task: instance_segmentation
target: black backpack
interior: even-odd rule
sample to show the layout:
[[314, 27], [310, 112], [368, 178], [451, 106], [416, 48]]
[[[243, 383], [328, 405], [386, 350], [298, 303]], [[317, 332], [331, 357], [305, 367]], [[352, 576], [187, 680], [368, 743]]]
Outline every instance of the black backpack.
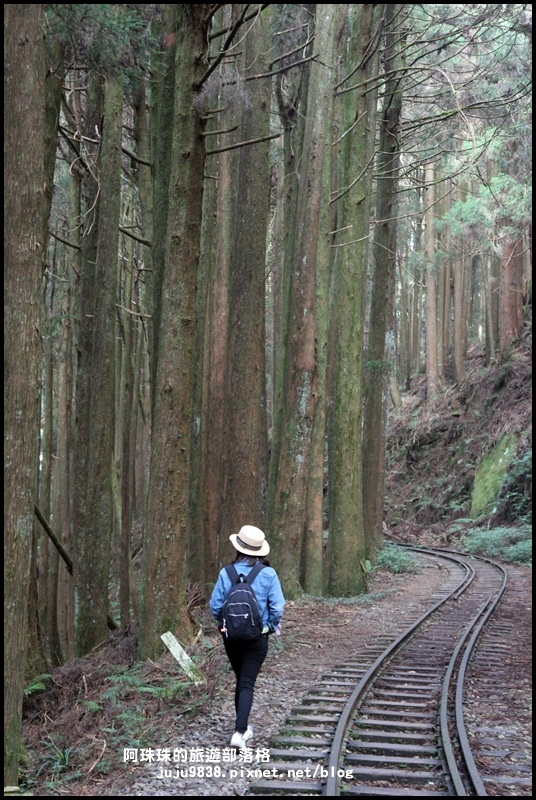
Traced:
[[224, 635], [230, 640], [247, 642], [258, 639], [262, 631], [262, 623], [260, 611], [254, 591], [250, 585], [259, 572], [264, 568], [264, 564], [258, 563], [250, 570], [249, 575], [239, 574], [233, 564], [225, 567], [232, 584], [231, 588], [224, 602], [222, 611]]

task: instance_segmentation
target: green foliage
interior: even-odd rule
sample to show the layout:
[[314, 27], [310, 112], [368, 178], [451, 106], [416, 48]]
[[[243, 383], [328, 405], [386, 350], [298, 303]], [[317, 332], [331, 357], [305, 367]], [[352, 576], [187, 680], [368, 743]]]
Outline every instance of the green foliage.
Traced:
[[476, 195], [469, 195], [466, 199], [457, 201], [438, 224], [439, 229], [457, 237], [470, 237], [483, 248], [492, 246], [499, 226], [502, 235], [518, 233], [531, 219], [532, 209], [532, 196], [530, 184], [510, 175], [501, 173], [485, 185], [481, 185]]
[[499, 500], [504, 510], [504, 515], [507, 521], [511, 522], [520, 521], [530, 524], [532, 519], [532, 450], [530, 449], [523, 454], [520, 459], [515, 459], [510, 466]]
[[[496, 216], [506, 218], [515, 226], [520, 228], [531, 221], [532, 211], [532, 193], [530, 184], [521, 182], [516, 178], [506, 174], [501, 174], [491, 180], [488, 191], [491, 196], [488, 203], [495, 211]], [[486, 191], [486, 187], [482, 187], [481, 196]]]
[[457, 201], [437, 226], [442, 230], [448, 230], [452, 236], [462, 236], [471, 235], [483, 240], [491, 236], [494, 221], [493, 216], [490, 210], [480, 197], [470, 195], [467, 199]]
[[90, 713], [94, 714], [98, 713], [102, 710], [102, 706], [98, 702], [90, 700], [83, 700], [82, 704]]
[[404, 549], [394, 545], [386, 544], [382, 550], [377, 554], [377, 568], [385, 569], [396, 574], [416, 572], [418, 568], [417, 563], [412, 553]]
[[103, 699], [111, 701], [114, 705], [118, 705], [121, 699], [128, 694], [134, 694], [138, 693], [150, 695], [159, 700], [172, 700], [192, 686], [191, 682], [185, 679], [178, 679], [171, 676], [163, 676], [163, 679], [156, 684], [147, 680], [143, 673], [143, 665], [137, 665], [130, 669], [123, 669], [105, 679], [112, 685], [103, 694]]
[[42, 674], [32, 678], [30, 682], [26, 685], [24, 689], [24, 693], [25, 697], [29, 697], [37, 692], [45, 690], [49, 684], [53, 677], [49, 674]]
[[449, 526], [448, 531], [449, 535], [452, 536], [463, 533], [469, 528], [467, 527], [474, 525], [474, 520], [468, 517], [457, 518], [456, 522]]
[[67, 59], [74, 59], [85, 64], [88, 69], [95, 68], [109, 76], [120, 73], [133, 77], [146, 69], [149, 51], [157, 49], [151, 34], [151, 21], [160, 13], [158, 5], [96, 4], [52, 4], [47, 6], [47, 40], [49, 44], [59, 44], [64, 50]]
[[532, 534], [530, 526], [520, 527], [500, 527], [493, 529], [473, 528], [467, 531], [460, 543], [460, 548], [466, 552], [492, 558], [498, 558], [509, 563], [532, 564]]
[[[47, 754], [41, 761], [40, 765], [36, 773], [36, 779], [44, 771], [49, 777], [49, 784], [53, 786], [56, 782], [65, 778], [65, 774], [72, 768], [72, 763], [75, 752], [74, 748], [65, 745], [60, 736], [49, 735], [42, 743], [47, 747]], [[80, 774], [76, 772], [76, 778]]]
[[392, 361], [386, 360], [367, 360], [364, 365], [366, 371], [371, 373], [376, 376], [381, 375], [389, 375], [395, 372], [395, 365]]

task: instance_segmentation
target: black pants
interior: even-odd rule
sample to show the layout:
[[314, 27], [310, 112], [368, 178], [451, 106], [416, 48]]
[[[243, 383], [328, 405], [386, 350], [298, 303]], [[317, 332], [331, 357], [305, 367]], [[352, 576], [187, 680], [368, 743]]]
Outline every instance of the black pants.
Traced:
[[236, 721], [235, 730], [241, 734], [246, 731], [253, 700], [254, 688], [257, 677], [268, 652], [268, 635], [263, 635], [251, 643], [232, 642], [224, 638], [224, 645], [230, 663], [236, 677], [235, 698]]

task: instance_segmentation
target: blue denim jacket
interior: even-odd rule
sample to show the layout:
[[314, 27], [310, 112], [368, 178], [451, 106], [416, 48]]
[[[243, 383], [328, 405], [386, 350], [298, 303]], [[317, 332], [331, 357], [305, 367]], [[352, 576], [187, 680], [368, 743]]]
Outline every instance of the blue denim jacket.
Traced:
[[[265, 566], [254, 579], [252, 585], [259, 605], [263, 626], [268, 626], [270, 631], [275, 630], [282, 617], [285, 601], [277, 573], [273, 568]], [[222, 622], [221, 612], [225, 599], [231, 587], [231, 582], [224, 567], [220, 572], [210, 600], [210, 609], [213, 616], [221, 626]], [[234, 565], [238, 572], [247, 575], [252, 568], [247, 562], [236, 561]]]

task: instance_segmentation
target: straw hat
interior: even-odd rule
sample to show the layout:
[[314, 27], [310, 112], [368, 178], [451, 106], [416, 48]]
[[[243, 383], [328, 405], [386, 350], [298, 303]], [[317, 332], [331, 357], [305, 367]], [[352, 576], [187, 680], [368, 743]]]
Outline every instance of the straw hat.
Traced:
[[237, 551], [250, 556], [266, 556], [270, 551], [270, 547], [265, 538], [265, 534], [258, 528], [251, 525], [244, 525], [240, 530], [238, 534], [232, 534], [229, 538]]

